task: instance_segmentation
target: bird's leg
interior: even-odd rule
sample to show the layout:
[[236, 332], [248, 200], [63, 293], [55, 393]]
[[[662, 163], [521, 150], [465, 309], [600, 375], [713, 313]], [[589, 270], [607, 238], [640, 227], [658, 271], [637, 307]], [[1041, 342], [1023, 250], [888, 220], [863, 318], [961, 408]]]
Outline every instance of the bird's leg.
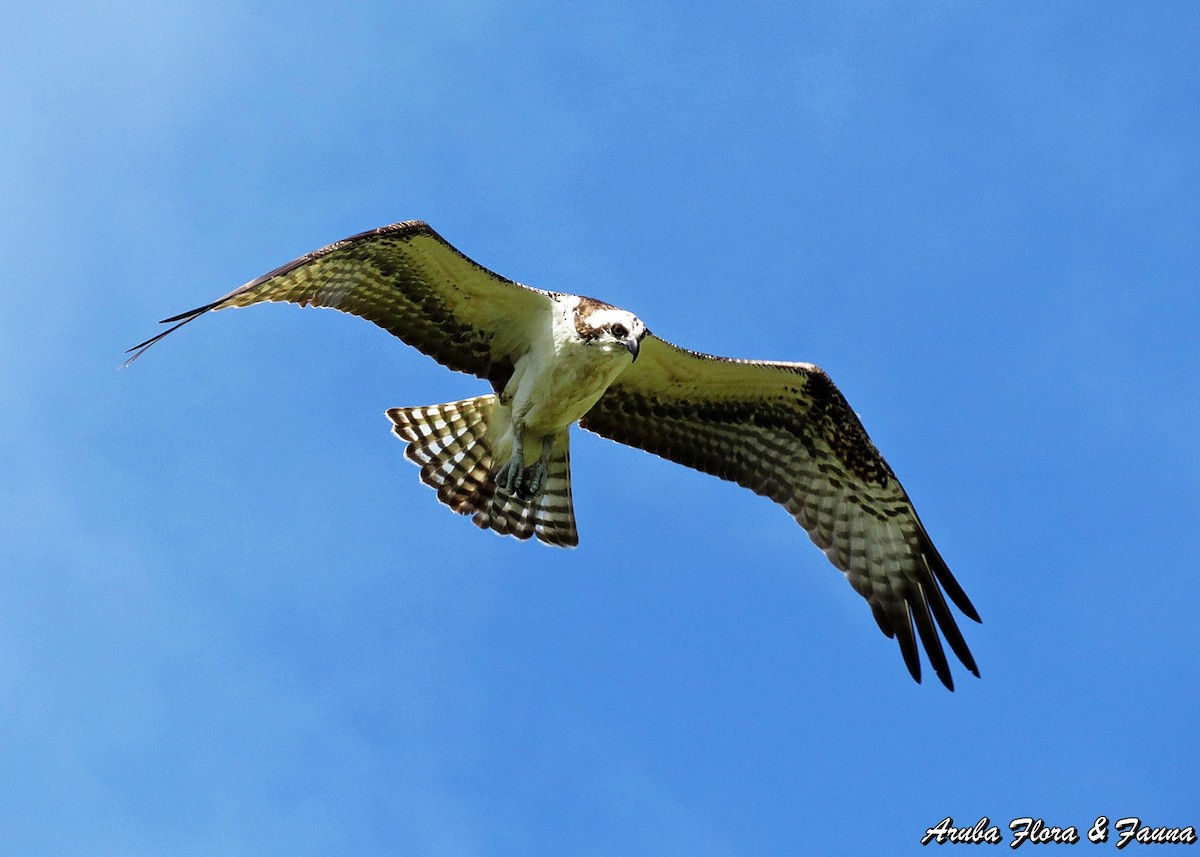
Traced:
[[498, 490], [511, 495], [517, 495], [521, 488], [525, 470], [523, 440], [521, 433], [515, 426], [513, 431], [512, 454], [509, 459], [495, 474], [494, 480]]
[[550, 456], [552, 452], [554, 439], [552, 435], [548, 435], [543, 438], [541, 451], [538, 461], [525, 471], [522, 489], [522, 495], [527, 498], [531, 498], [537, 495], [544, 485], [548, 476]]

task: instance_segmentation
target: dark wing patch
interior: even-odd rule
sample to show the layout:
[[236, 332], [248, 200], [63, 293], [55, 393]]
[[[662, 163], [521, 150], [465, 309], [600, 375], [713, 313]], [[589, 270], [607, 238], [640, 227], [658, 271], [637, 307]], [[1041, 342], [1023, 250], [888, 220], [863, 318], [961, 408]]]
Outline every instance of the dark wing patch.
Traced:
[[921, 670], [916, 643], [918, 636], [941, 683], [953, 690], [953, 681], [937, 628], [959, 660], [977, 677], [980, 672], [943, 597], [943, 590], [965, 615], [979, 622], [978, 614], [933, 545], [907, 495], [836, 386], [823, 371], [813, 365], [733, 360], [689, 352], [648, 334], [638, 360], [616, 380], [580, 423], [584, 428], [748, 488], [784, 506], [868, 603], [882, 632], [896, 639], [912, 677], [920, 682]]
[[524, 286], [493, 273], [462, 254], [422, 221], [409, 221], [361, 233], [298, 258], [246, 284], [218, 300], [163, 321], [173, 327], [130, 349], [129, 365], [160, 339], [208, 311], [274, 301], [333, 308], [365, 318], [454, 370], [475, 375], [503, 388], [529, 327], [549, 310], [552, 294]]

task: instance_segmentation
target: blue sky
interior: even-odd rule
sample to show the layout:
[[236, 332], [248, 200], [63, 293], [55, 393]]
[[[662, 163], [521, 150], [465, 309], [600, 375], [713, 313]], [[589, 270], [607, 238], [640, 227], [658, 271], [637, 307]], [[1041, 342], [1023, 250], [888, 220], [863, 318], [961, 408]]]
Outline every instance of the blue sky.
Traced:
[[[714, 855], [911, 853], [929, 825], [1031, 815], [1085, 830], [1097, 816], [1137, 815], [1156, 825], [1200, 825], [1197, 659], [1200, 317], [1200, 7], [1189, 3], [541, 4], [51, 3], [9, 8], [0, 38], [0, 414], [0, 847], [16, 855]], [[582, 546], [569, 552], [494, 537], [440, 506], [388, 430], [385, 408], [448, 401], [482, 391], [362, 321], [335, 313], [270, 306], [206, 317], [121, 372], [122, 350], [154, 332], [156, 320], [205, 302], [293, 257], [366, 228], [419, 217], [494, 271], [545, 288], [592, 294], [637, 312], [659, 336], [709, 353], [816, 362], [832, 373], [913, 497], [934, 539], [985, 620], [965, 629], [983, 679], [957, 671], [958, 692], [913, 683], [864, 605], [782, 510], [738, 488], [577, 431], [572, 456]]]

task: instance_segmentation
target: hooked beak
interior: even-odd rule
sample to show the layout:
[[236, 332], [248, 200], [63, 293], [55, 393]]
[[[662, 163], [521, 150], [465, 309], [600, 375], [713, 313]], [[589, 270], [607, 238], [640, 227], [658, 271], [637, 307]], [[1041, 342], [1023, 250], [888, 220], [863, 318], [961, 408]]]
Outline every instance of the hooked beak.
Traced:
[[634, 363], [637, 360], [640, 348], [640, 343], [638, 339], [630, 338], [625, 340], [621, 343], [630, 353]]

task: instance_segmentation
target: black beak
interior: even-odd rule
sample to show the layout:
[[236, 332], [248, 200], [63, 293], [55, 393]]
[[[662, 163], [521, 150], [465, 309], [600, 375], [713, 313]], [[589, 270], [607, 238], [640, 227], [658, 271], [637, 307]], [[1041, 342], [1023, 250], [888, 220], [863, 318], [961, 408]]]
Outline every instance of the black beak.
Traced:
[[630, 338], [623, 341], [622, 344], [630, 353], [635, 363], [639, 355], [640, 345], [639, 339]]

